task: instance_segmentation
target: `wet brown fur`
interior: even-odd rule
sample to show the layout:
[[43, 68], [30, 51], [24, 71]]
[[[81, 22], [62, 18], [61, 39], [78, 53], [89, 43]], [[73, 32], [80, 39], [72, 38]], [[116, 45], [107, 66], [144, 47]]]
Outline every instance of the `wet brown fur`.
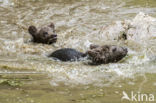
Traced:
[[127, 48], [119, 46], [111, 45], [105, 45], [101, 46], [97, 45], [91, 45], [90, 48], [91, 49], [87, 51], [87, 53], [92, 61], [92, 64], [105, 64], [110, 63], [117, 62], [127, 55]]
[[50, 24], [50, 25], [42, 27], [42, 28], [38, 30], [35, 26], [29, 26], [28, 30], [29, 34], [32, 36], [32, 42], [38, 43], [49, 44], [55, 43], [57, 40], [57, 34], [55, 32], [55, 27], [53, 23]]

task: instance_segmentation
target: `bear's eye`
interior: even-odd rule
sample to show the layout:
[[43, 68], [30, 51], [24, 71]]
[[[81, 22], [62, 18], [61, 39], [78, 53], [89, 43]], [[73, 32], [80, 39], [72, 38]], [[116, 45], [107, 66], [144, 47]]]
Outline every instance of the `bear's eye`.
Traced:
[[42, 33], [46, 35], [49, 33], [47, 32]]
[[112, 48], [114, 49], [111, 51], [115, 52], [116, 50], [116, 48]]

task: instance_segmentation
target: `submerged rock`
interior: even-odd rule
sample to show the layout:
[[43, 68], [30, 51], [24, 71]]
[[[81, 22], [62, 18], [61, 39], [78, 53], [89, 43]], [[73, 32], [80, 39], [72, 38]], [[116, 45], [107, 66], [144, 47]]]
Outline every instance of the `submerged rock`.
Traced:
[[35, 26], [29, 26], [28, 31], [29, 33], [32, 37], [32, 42], [40, 43], [47, 44], [51, 44], [56, 42], [57, 40], [57, 34], [55, 32], [55, 27], [53, 23], [50, 24], [50, 25], [42, 27], [42, 28], [38, 30]]

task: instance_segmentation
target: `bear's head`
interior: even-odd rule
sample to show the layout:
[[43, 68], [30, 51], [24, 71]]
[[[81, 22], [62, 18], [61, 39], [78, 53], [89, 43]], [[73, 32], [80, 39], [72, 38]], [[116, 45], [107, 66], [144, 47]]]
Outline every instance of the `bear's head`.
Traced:
[[50, 44], [55, 43], [57, 40], [57, 34], [55, 32], [55, 27], [53, 23], [50, 24], [50, 25], [42, 27], [42, 28], [38, 30], [35, 26], [29, 26], [28, 31], [30, 35], [31, 33], [32, 39], [32, 41], [37, 43]]
[[87, 53], [91, 59], [92, 61], [92, 63], [97, 64], [103, 64], [117, 62], [127, 55], [128, 50], [127, 49], [127, 48], [119, 46], [111, 45], [105, 45], [101, 46], [95, 45], [91, 45], [90, 48], [91, 49], [87, 51]]

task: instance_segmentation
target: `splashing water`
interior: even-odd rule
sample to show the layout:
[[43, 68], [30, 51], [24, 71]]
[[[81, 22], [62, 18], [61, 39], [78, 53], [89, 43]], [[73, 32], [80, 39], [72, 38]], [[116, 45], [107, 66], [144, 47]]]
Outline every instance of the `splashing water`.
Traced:
[[9, 0], [0, 0], [0, 6], [4, 6], [13, 5], [15, 4]]
[[[97, 86], [102, 86], [109, 85], [114, 82], [121, 77], [133, 77], [133, 75], [139, 72], [145, 73], [148, 72], [156, 73], [155, 66], [155, 59], [152, 58], [156, 55], [156, 46], [155, 48], [156, 40], [156, 19], [142, 12], [138, 13], [133, 19], [127, 19], [120, 21], [118, 20], [113, 23], [107, 23], [107, 25], [103, 25], [108, 17], [102, 12], [108, 12], [109, 10], [114, 4], [108, 6], [100, 3], [96, 5], [92, 2], [87, 5], [82, 2], [73, 3], [73, 5], [67, 4], [45, 3], [43, 7], [41, 1], [37, 5], [28, 3], [24, 6], [24, 10], [22, 6], [23, 1], [20, 5], [18, 4], [18, 8], [13, 10], [4, 8], [0, 8], [1, 11], [6, 10], [8, 11], [8, 15], [4, 13], [0, 14], [1, 21], [0, 26], [1, 24], [0, 48], [0, 55], [1, 59], [0, 66], [2, 69], [5, 65], [11, 68], [18, 68], [33, 69], [37, 71], [42, 71], [47, 72], [52, 79], [50, 83], [56, 85], [63, 81], [66, 85], [77, 84], [85, 84], [83, 85], [93, 84]], [[112, 44], [126, 46], [129, 50], [128, 56], [119, 63], [102, 65], [96, 66], [96, 67], [87, 65], [86, 62], [66, 63], [62, 62], [58, 62], [47, 58], [47, 55], [53, 51], [60, 48], [67, 47], [74, 48], [84, 52], [87, 50], [90, 44], [97, 44], [101, 45], [108, 44]], [[52, 46], [50, 45], [34, 44], [29, 42], [30, 37], [27, 31], [28, 26], [31, 25], [41, 26], [49, 23], [53, 21], [55, 23], [58, 35], [58, 42]], [[0, 1], [3, 6], [12, 3], [6, 0], [2, 0]], [[127, 40], [119, 39], [124, 32], [127, 36]], [[118, 8], [125, 5], [123, 2]], [[16, 7], [17, 5], [15, 2], [14, 6]], [[102, 16], [106, 16], [106, 18], [102, 18]], [[94, 14], [96, 16], [91, 16]], [[109, 15], [112, 16], [113, 14]]]

